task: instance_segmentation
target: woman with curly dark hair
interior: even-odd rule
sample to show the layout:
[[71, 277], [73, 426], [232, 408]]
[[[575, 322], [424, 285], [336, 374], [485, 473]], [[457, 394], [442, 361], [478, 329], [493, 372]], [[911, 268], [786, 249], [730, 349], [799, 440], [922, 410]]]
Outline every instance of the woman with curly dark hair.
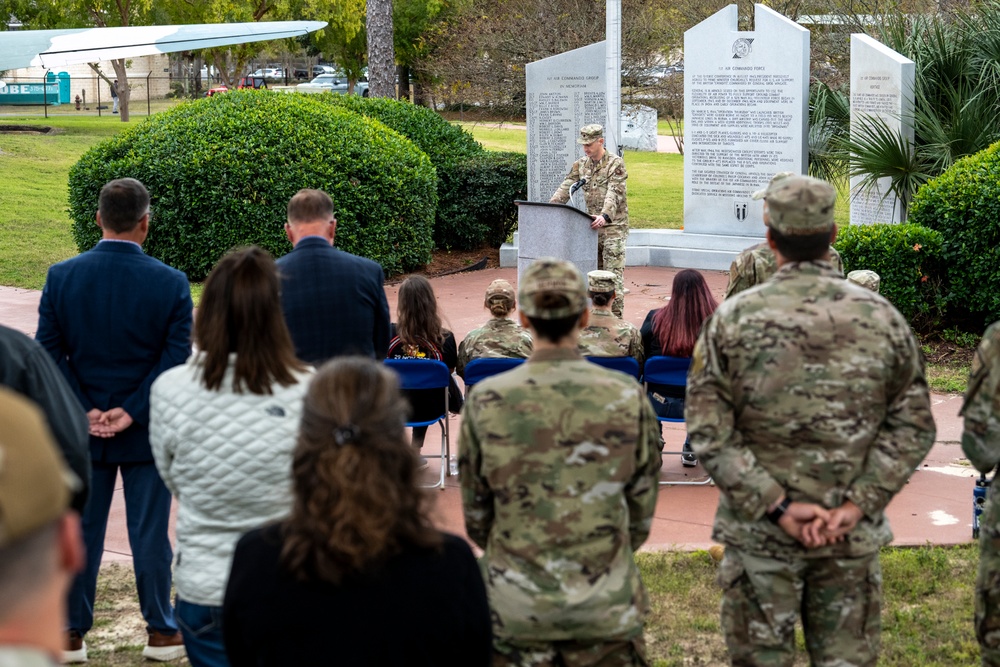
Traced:
[[237, 546], [223, 609], [225, 641], [232, 666], [332, 664], [378, 666], [489, 665], [491, 652], [491, 629], [485, 590], [476, 561], [464, 539], [434, 530], [427, 515], [428, 494], [417, 486], [418, 458], [406, 442], [404, 406], [395, 374], [370, 359], [351, 357], [334, 360], [322, 367], [308, 389], [293, 464], [294, 507], [289, 519], [246, 534]]

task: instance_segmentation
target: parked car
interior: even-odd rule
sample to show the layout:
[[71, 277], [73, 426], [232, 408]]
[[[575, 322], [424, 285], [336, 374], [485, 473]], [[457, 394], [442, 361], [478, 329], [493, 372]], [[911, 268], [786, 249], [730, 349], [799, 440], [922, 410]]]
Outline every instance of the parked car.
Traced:
[[319, 76], [325, 74], [336, 74], [337, 70], [333, 66], [324, 64], [317, 64], [312, 67], [312, 74], [314, 77]]
[[279, 80], [284, 78], [283, 71], [279, 68], [266, 67], [255, 71], [250, 76], [256, 77], [260, 77], [267, 80]]
[[220, 93], [228, 92], [228, 87], [223, 84], [219, 85], [211, 88], [206, 91], [205, 96], [210, 97]]
[[264, 77], [254, 74], [253, 75], [242, 77], [239, 81], [237, 87], [241, 89], [245, 88], [262, 89], [267, 89], [267, 83]]
[[[296, 88], [296, 92], [311, 93], [325, 92], [328, 91], [339, 94], [347, 94], [348, 90], [348, 79], [341, 73], [334, 73], [330, 74], [323, 74], [316, 77], [311, 81], [307, 83], [299, 84]], [[355, 84], [353, 93], [365, 97], [369, 97], [368, 82], [360, 80]]]

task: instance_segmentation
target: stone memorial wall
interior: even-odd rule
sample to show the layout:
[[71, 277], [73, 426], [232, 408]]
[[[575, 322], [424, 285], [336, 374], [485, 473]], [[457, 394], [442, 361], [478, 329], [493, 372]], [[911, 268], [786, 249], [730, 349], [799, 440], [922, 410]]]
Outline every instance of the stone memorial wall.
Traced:
[[[566, 176], [575, 161], [584, 154], [576, 141], [581, 126], [591, 123], [607, 124], [605, 67], [606, 63], [605, 42], [601, 42], [530, 63], [526, 66], [528, 187], [528, 201], [547, 202]], [[616, 151], [611, 141], [605, 141], [609, 150]]]
[[763, 237], [762, 202], [749, 199], [752, 192], [764, 186], [777, 171], [805, 172], [807, 165], [807, 143], [809, 66], [809, 31], [761, 4], [755, 5], [755, 31], [738, 31], [737, 5], [726, 7], [685, 33], [685, 92], [684, 232]]
[[[912, 119], [915, 66], [912, 61], [867, 35], [854, 33], [851, 37], [851, 130], [853, 135], [860, 119], [866, 116], [883, 120], [890, 129], [900, 133], [912, 145], [914, 135]], [[850, 179], [851, 198], [850, 203], [850, 224], [897, 223], [903, 219], [903, 212], [896, 198], [890, 191], [888, 177], [880, 179], [872, 188], [861, 188], [862, 176], [855, 176]]]

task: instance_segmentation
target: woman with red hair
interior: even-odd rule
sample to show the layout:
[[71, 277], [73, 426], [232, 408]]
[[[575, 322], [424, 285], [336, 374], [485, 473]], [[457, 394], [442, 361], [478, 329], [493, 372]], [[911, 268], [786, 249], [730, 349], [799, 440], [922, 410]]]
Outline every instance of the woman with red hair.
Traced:
[[[718, 306], [703, 276], [697, 270], [685, 269], [675, 275], [669, 301], [664, 307], [650, 311], [640, 329], [647, 360], [652, 356], [691, 357], [699, 333], [703, 324]], [[649, 384], [648, 393], [655, 411], [660, 417], [683, 418], [685, 391], [683, 387]], [[683, 448], [682, 464], [689, 467], [697, 465], [697, 460], [686, 437]]]

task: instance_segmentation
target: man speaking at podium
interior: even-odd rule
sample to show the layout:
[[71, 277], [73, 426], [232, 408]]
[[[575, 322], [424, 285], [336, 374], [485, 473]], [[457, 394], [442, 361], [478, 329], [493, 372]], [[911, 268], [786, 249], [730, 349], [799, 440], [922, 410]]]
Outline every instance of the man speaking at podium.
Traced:
[[626, 197], [626, 185], [627, 173], [622, 158], [605, 150], [604, 128], [599, 123], [582, 126], [577, 142], [583, 146], [585, 156], [575, 162], [566, 178], [550, 199], [550, 203], [565, 203], [569, 201], [571, 193], [580, 188], [584, 194], [588, 213], [594, 217], [590, 227], [598, 231], [598, 268], [613, 272], [615, 276], [615, 296], [612, 307], [613, 313], [620, 318], [623, 314], [625, 249], [628, 232], [628, 213]]

